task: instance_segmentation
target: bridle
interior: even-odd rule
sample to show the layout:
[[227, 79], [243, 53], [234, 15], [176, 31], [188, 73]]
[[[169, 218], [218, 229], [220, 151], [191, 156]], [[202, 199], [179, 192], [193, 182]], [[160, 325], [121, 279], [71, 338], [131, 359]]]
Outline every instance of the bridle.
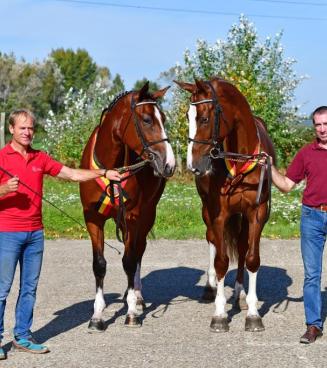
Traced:
[[138, 102], [136, 103], [133, 97], [132, 95], [131, 105], [133, 120], [136, 131], [142, 145], [142, 150], [140, 154], [141, 157], [145, 151], [147, 155], [147, 160], [152, 161], [155, 159], [156, 153], [151, 150], [150, 147], [156, 144], [164, 142], [169, 142], [169, 138], [165, 138], [154, 141], [147, 141], [147, 140], [144, 134], [138, 117], [136, 112], [136, 108], [139, 106], [146, 105], [157, 105], [156, 101], [146, 101]]
[[219, 137], [220, 125], [220, 116], [223, 112], [221, 107], [219, 103], [217, 95], [213, 87], [210, 82], [206, 82], [210, 89], [212, 93], [212, 99], [205, 99], [195, 102], [191, 102], [191, 105], [195, 106], [201, 104], [208, 103], [212, 103], [214, 106], [214, 125], [213, 134], [211, 139], [201, 140], [196, 139], [189, 137], [187, 142], [191, 142], [201, 144], [210, 145], [214, 147], [210, 151], [210, 155], [213, 159], [217, 152], [219, 155], [221, 152], [221, 146], [223, 138]]

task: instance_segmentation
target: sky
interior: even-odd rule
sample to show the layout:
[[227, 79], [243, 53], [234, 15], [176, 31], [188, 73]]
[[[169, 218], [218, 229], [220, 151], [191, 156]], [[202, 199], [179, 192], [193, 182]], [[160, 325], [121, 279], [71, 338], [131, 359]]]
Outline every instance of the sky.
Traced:
[[281, 41], [286, 58], [293, 58], [297, 61], [293, 68], [297, 75], [309, 77], [296, 89], [294, 105], [301, 105], [300, 111], [305, 114], [309, 114], [318, 106], [327, 104], [326, 88], [327, 84], [327, 0], [234, 0], [225, 1], [193, 0], [67, 0], [0, 0], [0, 52], [5, 53], [13, 52], [18, 60], [22, 58], [30, 62], [44, 60], [54, 48], [86, 49], [97, 65], [108, 67], [113, 76], [118, 72], [124, 81], [127, 90], [131, 89], [136, 81], [145, 77], [156, 82], [160, 73], [183, 61], [183, 54], [186, 49], [193, 50], [198, 39], [203, 39], [212, 44], [218, 39], [225, 40], [232, 25], [238, 22], [240, 14], [244, 14], [255, 26], [261, 41], [282, 31], [283, 36]]

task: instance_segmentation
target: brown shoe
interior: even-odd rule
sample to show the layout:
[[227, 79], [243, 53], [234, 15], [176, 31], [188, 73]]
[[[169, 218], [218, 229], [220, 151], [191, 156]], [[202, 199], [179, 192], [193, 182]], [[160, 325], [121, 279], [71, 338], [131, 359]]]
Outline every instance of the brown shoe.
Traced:
[[300, 338], [300, 343], [308, 344], [313, 343], [314, 343], [317, 338], [322, 336], [323, 334], [321, 330], [317, 327], [313, 325], [309, 325], [311, 326], [308, 326], [306, 331], [304, 335]]

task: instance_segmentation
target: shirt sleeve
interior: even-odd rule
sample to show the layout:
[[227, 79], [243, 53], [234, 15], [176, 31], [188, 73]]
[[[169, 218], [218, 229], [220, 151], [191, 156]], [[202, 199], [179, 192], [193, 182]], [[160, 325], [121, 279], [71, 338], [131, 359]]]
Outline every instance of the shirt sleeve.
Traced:
[[293, 182], [298, 183], [304, 179], [305, 177], [305, 169], [304, 158], [303, 149], [301, 149], [296, 155], [286, 171], [286, 176], [293, 181]]
[[46, 174], [54, 177], [58, 175], [64, 165], [61, 163], [55, 160], [49, 155], [46, 153], [44, 153], [44, 174]]

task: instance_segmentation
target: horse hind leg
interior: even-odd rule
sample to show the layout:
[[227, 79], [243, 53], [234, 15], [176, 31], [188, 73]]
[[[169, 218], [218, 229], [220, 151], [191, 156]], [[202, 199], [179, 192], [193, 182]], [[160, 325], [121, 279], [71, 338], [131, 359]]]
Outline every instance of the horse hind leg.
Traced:
[[214, 261], [216, 254], [216, 249], [214, 245], [210, 242], [209, 243], [209, 266], [207, 272], [207, 280], [202, 297], [202, 300], [209, 302], [214, 301], [217, 293], [216, 277], [216, 273], [214, 265]]
[[[137, 266], [134, 279], [134, 290], [136, 297], [136, 309], [138, 313], [143, 313], [146, 308], [146, 305], [142, 295], [142, 291], [141, 272], [141, 262], [137, 263]], [[127, 289], [124, 295], [124, 298], [127, 302], [128, 289]]]
[[[260, 266], [260, 254], [259, 256], [260, 237], [264, 222], [259, 219], [259, 223], [257, 222], [255, 214], [249, 224], [250, 228], [249, 229], [249, 249], [246, 256], [246, 264], [249, 276], [249, 287], [248, 294], [246, 298], [248, 306], [248, 310], [245, 325], [245, 330], [252, 332], [259, 332], [265, 329], [263, 324], [262, 319], [258, 312], [257, 308], [257, 304], [258, 300], [256, 291], [257, 279], [257, 272]], [[264, 217], [266, 212], [263, 206], [259, 212], [259, 216], [262, 218]]]
[[246, 301], [247, 296], [244, 287], [244, 273], [245, 259], [248, 248], [248, 223], [247, 219], [243, 216], [240, 235], [238, 242], [238, 267], [236, 279], [234, 287], [234, 292], [233, 296], [234, 300], [234, 307], [235, 307], [241, 310], [248, 310], [248, 305]]
[[136, 298], [136, 306], [137, 312], [142, 313], [143, 313], [146, 308], [146, 305], [142, 295], [142, 291], [141, 272], [141, 262], [137, 263], [137, 267], [134, 279], [134, 287]]

